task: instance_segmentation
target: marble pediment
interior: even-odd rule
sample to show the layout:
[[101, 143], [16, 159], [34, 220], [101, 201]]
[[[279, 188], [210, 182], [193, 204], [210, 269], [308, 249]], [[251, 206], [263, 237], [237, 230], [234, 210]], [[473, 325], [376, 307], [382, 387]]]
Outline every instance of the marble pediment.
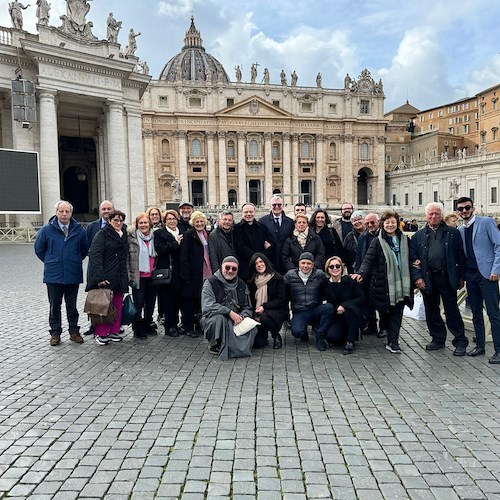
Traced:
[[286, 118], [291, 118], [292, 114], [268, 102], [257, 96], [252, 96], [228, 108], [225, 108], [216, 113], [217, 116], [224, 117], [235, 117], [242, 118], [240, 117], [255, 118], [277, 118], [281, 119]]

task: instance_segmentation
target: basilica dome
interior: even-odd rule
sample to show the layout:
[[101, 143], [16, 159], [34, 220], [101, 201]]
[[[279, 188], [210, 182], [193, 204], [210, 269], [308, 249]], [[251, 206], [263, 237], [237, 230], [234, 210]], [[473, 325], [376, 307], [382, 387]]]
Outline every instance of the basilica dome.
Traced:
[[199, 31], [196, 29], [193, 16], [191, 19], [191, 25], [185, 36], [184, 45], [181, 52], [170, 59], [165, 66], [160, 75], [160, 80], [175, 81], [196, 81], [229, 82], [229, 79], [221, 63], [211, 55], [207, 53], [202, 45], [202, 39]]

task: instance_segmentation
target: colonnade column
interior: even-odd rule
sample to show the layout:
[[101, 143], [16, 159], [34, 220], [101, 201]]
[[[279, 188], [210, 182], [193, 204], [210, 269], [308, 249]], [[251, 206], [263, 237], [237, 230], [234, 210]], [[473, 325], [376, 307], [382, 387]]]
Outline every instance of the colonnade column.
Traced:
[[13, 129], [11, 125], [12, 120], [12, 116], [10, 100], [5, 97], [0, 98], [0, 120], [1, 124], [0, 139], [0, 143], [1, 147], [6, 148], [13, 148]]
[[264, 198], [263, 202], [267, 205], [270, 201], [272, 196], [273, 171], [272, 166], [272, 145], [271, 141], [272, 135], [270, 132], [266, 132], [264, 135], [265, 144], [264, 142], [264, 172], [265, 176], [264, 183]]
[[131, 212], [130, 187], [130, 179], [127, 167], [125, 145], [125, 133], [123, 109], [122, 102], [107, 100], [107, 139], [108, 161], [108, 197], [116, 208], [125, 212], [130, 222], [134, 216]]
[[372, 191], [372, 195], [369, 200], [370, 204], [374, 204], [381, 205], [386, 203], [385, 188], [385, 145], [387, 140], [385, 136], [378, 136], [377, 143], [378, 144], [376, 161], [377, 163], [376, 173], [376, 177]]
[[325, 173], [324, 150], [324, 137], [321, 133], [316, 136], [316, 197], [315, 204], [322, 203], [326, 203], [325, 191], [326, 177]]
[[207, 142], [207, 157], [208, 179], [208, 196], [206, 202], [209, 205], [213, 206], [218, 204], [217, 189], [216, 175], [215, 162], [215, 157], [214, 144], [215, 132], [211, 131], [206, 132]]
[[57, 114], [57, 92], [49, 89], [40, 89], [39, 94], [40, 118], [40, 169], [41, 177], [40, 182], [41, 188], [42, 210], [42, 216], [44, 223], [55, 213], [54, 206], [61, 199], [60, 183], [58, 133]]
[[[145, 210], [145, 196], [146, 192], [145, 179], [143, 150], [141, 134], [142, 123], [140, 107], [127, 105], [127, 116], [128, 146], [128, 161], [130, 181], [131, 199], [131, 214], [135, 215]], [[154, 155], [149, 158], [152, 163], [153, 177], [153, 183], [152, 188], [156, 205], [156, 191], [156, 182], [154, 182]]]
[[219, 166], [219, 203], [222, 205], [228, 205], [227, 171], [226, 150], [225, 131], [219, 131], [218, 134]]
[[354, 186], [357, 180], [357, 172], [354, 172], [353, 146], [354, 136], [348, 134], [348, 135], [343, 136], [343, 155], [341, 173], [341, 178], [342, 180], [340, 198], [342, 203], [345, 202], [349, 202], [355, 204]]
[[237, 132], [238, 144], [238, 203], [240, 206], [247, 201], [246, 178], [246, 163], [245, 150], [246, 132]]
[[[290, 133], [286, 132], [282, 135], [283, 139], [283, 171], [282, 173], [283, 177], [282, 194], [287, 195], [291, 194], [291, 167], [290, 144]], [[285, 203], [292, 203], [292, 199], [289, 195], [284, 198]]]
[[294, 133], [292, 136], [292, 179], [291, 192], [294, 196], [291, 197], [293, 203], [299, 202], [299, 197], [294, 195], [297, 193], [300, 193], [299, 184], [299, 135]]
[[188, 177], [187, 168], [188, 170], [187, 162], [186, 139], [187, 134], [186, 131], [177, 131], [178, 147], [179, 174], [182, 195], [181, 196], [182, 200], [189, 200], [189, 190]]
[[144, 146], [145, 184], [145, 189], [146, 193], [145, 198], [145, 202], [146, 206], [156, 205], [157, 201], [155, 201], [161, 197], [156, 195], [155, 161], [156, 157], [154, 150], [154, 144], [155, 130], [151, 129], [143, 129], [142, 134]]

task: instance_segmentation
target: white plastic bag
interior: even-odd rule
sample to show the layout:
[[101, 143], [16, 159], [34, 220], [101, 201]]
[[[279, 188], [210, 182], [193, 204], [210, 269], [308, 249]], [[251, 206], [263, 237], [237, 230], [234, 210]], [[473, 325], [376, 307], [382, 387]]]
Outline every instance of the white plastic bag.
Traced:
[[425, 308], [422, 294], [419, 292], [417, 292], [414, 297], [414, 305], [412, 310], [407, 306], [404, 307], [403, 315], [410, 318], [422, 321], [426, 319]]

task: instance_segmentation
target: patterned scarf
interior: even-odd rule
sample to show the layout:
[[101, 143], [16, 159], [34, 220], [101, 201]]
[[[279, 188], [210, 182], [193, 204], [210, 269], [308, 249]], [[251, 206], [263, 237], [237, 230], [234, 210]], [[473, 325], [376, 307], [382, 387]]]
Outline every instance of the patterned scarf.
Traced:
[[210, 262], [208, 250], [208, 233], [204, 230], [202, 231], [197, 231], [198, 238], [199, 238], [202, 244], [204, 253], [203, 274], [203, 281], [211, 276], [212, 276], [212, 272]]
[[306, 244], [309, 230], [309, 228], [306, 228], [304, 232], [300, 232], [295, 229], [292, 234], [296, 237], [298, 242], [303, 249], [304, 249]]
[[139, 271], [145, 273], [151, 273], [150, 257], [156, 257], [157, 255], [154, 245], [153, 232], [151, 231], [146, 235], [137, 229], [136, 231], [136, 235], [139, 246]]

